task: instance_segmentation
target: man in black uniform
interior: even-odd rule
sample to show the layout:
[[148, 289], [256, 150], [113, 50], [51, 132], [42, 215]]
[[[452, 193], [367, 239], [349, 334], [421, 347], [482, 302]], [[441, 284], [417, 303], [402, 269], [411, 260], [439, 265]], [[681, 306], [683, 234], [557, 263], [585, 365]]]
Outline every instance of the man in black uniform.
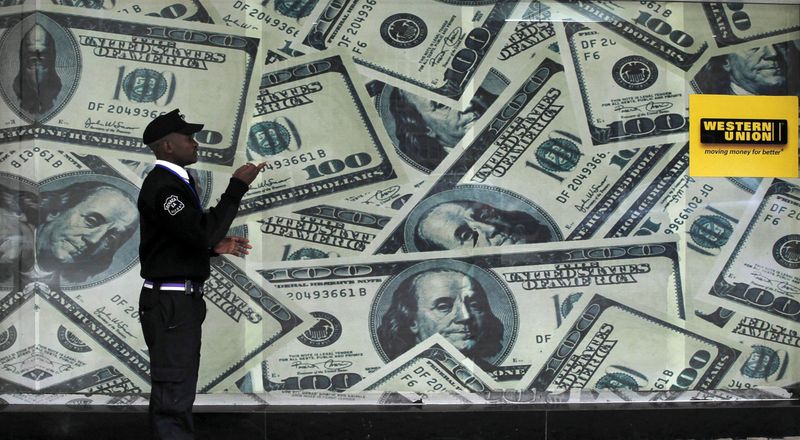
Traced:
[[254, 165], [249, 163], [237, 169], [216, 206], [204, 213], [192, 178], [183, 167], [196, 162], [198, 145], [192, 136], [204, 126], [186, 122], [176, 109], [154, 119], [144, 130], [143, 140], [153, 151], [157, 159], [155, 168], [144, 179], [138, 200], [141, 234], [140, 250], [141, 274], [145, 280], [139, 299], [140, 319], [150, 357], [151, 371], [150, 421], [157, 439], [193, 439], [192, 409], [198, 377], [201, 340], [201, 326], [206, 314], [205, 302], [202, 298], [202, 287], [210, 272], [210, 257], [219, 254], [246, 255], [251, 247], [246, 238], [225, 236], [235, 216], [241, 199], [265, 164]]

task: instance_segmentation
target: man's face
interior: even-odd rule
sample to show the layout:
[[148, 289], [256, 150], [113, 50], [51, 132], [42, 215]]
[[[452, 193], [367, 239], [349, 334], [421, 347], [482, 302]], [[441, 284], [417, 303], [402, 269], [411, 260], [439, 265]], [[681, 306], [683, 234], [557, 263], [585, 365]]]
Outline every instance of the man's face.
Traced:
[[434, 207], [419, 225], [419, 235], [445, 249], [452, 249], [497, 246], [507, 244], [528, 243], [526, 223], [535, 220], [528, 216], [522, 217], [519, 212], [515, 215], [507, 211], [498, 210], [488, 205], [472, 202], [447, 202]]
[[37, 239], [37, 248], [45, 261], [52, 260], [59, 263], [65, 264], [91, 260], [95, 256], [116, 250], [121, 236], [136, 224], [137, 214], [136, 206], [116, 189], [100, 188], [76, 205], [59, 214], [50, 214]]
[[780, 54], [771, 44], [763, 47], [748, 49], [727, 55], [727, 60], [723, 67], [729, 72], [732, 81], [749, 92], [760, 95], [780, 92], [786, 82], [786, 67]]
[[170, 133], [167, 138], [172, 148], [172, 152], [171, 161], [176, 164], [183, 167], [197, 162], [198, 158], [198, 148], [199, 144], [194, 140], [193, 136], [180, 133]]
[[436, 272], [421, 275], [416, 284], [415, 293], [417, 300], [417, 312], [416, 317], [410, 329], [416, 336], [416, 341], [420, 342], [436, 333], [440, 334], [462, 352], [468, 352], [475, 348], [483, 333], [487, 314], [489, 307], [484, 294], [473, 287], [471, 279], [463, 274], [455, 272]]
[[26, 75], [34, 84], [42, 84], [50, 74], [48, 57], [52, 56], [51, 51], [53, 48], [48, 46], [47, 34], [44, 28], [37, 24], [24, 36], [22, 43], [21, 64], [26, 73]]
[[403, 94], [416, 108], [422, 116], [428, 128], [428, 135], [435, 138], [444, 146], [451, 147], [457, 144], [480, 115], [474, 112], [461, 112], [433, 101], [408, 93]]

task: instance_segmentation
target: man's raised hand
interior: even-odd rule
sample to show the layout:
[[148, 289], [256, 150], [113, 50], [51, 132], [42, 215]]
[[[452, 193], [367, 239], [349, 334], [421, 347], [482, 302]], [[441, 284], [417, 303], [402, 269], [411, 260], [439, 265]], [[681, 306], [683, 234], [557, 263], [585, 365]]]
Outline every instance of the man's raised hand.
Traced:
[[233, 173], [233, 177], [238, 179], [242, 181], [248, 185], [253, 182], [257, 175], [264, 169], [266, 165], [266, 161], [255, 165], [252, 163], [247, 163], [240, 167]]

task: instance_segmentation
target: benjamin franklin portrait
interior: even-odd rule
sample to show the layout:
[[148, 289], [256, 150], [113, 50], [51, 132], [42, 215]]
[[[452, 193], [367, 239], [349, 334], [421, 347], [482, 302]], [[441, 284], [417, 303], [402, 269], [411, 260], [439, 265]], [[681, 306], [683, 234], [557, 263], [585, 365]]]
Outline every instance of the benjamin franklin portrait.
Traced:
[[798, 95], [800, 91], [800, 53], [798, 49], [798, 41], [793, 41], [748, 48], [711, 58], [692, 81], [692, 85], [698, 92], [708, 94], [747, 95]]
[[376, 297], [371, 318], [374, 341], [388, 360], [394, 359], [437, 332], [478, 365], [485, 369], [497, 364], [505, 357], [516, 335], [517, 322], [516, 309], [510, 293], [484, 270], [470, 264], [454, 260], [434, 260], [416, 264], [408, 268], [387, 284]]
[[465, 185], [454, 189], [434, 194], [421, 202], [409, 212], [404, 229], [405, 245], [408, 251], [425, 251], [448, 250], [557, 241], [561, 240], [561, 233], [549, 215], [533, 203], [528, 200], [494, 188]]
[[39, 194], [40, 206], [40, 216], [36, 231], [35, 251], [37, 268], [41, 274], [53, 274], [61, 285], [87, 282], [97, 277], [111, 276], [132, 266], [136, 261], [136, 250], [138, 246], [138, 213], [135, 199], [136, 187], [117, 178], [98, 179], [78, 181], [66, 185], [43, 189]]

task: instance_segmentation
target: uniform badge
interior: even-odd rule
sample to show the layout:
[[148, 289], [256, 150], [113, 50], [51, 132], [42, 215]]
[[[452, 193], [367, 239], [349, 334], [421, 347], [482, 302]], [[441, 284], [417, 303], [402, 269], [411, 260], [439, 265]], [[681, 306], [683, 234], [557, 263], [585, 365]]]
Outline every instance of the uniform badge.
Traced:
[[170, 215], [174, 216], [179, 212], [185, 207], [184, 203], [179, 200], [178, 196], [174, 195], [170, 195], [166, 200], [164, 204], [164, 208]]

